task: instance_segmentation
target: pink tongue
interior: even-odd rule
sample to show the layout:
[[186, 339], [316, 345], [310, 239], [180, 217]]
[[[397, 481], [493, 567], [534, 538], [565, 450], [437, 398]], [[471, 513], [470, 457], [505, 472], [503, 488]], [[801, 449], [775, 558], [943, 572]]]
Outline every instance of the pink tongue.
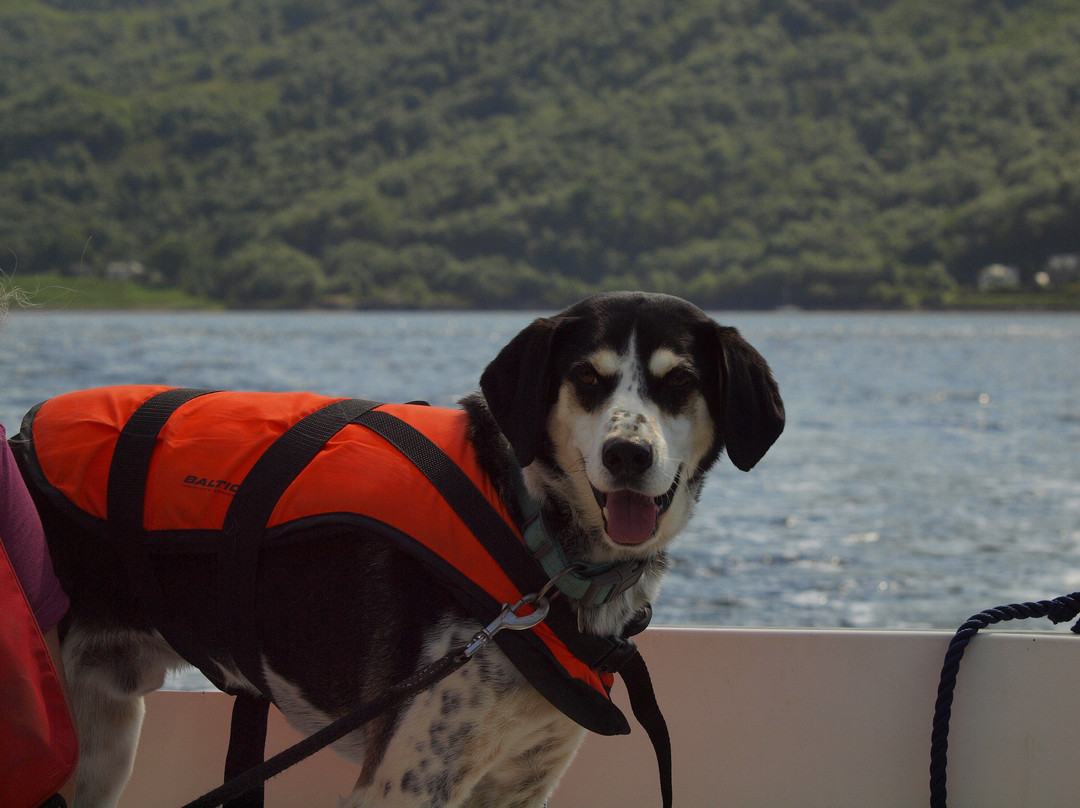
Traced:
[[653, 499], [649, 496], [629, 491], [614, 491], [608, 493], [606, 501], [607, 515], [606, 529], [609, 536], [615, 541], [622, 544], [638, 544], [650, 538], [655, 529], [658, 509]]

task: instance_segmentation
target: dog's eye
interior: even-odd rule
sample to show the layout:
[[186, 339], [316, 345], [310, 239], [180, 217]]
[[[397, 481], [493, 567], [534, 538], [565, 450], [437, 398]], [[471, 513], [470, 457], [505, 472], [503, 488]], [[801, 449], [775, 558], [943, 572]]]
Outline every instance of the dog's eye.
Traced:
[[665, 375], [662, 380], [663, 385], [667, 388], [672, 389], [682, 388], [690, 385], [695, 382], [695, 378], [692, 373], [684, 369], [676, 368]]
[[599, 377], [595, 370], [590, 367], [576, 369], [573, 374], [574, 380], [580, 385], [588, 387], [594, 387], [599, 385], [600, 381]]

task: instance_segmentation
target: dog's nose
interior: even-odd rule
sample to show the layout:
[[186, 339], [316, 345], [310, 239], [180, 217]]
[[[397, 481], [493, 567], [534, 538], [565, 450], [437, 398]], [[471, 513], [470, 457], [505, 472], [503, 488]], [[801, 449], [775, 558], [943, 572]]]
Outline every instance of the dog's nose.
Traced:
[[606, 469], [616, 478], [631, 478], [641, 474], [651, 467], [653, 463], [653, 453], [651, 445], [645, 444], [622, 438], [613, 438], [604, 443], [601, 460]]

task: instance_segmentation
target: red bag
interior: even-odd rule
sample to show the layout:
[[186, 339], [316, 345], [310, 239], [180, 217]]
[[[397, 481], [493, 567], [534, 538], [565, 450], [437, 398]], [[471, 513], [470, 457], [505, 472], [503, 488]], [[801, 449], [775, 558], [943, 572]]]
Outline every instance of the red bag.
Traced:
[[1, 542], [0, 544], [0, 804], [6, 808], [36, 808], [53, 796], [74, 770], [77, 759], [77, 740], [75, 731], [55, 669], [39, 628]]

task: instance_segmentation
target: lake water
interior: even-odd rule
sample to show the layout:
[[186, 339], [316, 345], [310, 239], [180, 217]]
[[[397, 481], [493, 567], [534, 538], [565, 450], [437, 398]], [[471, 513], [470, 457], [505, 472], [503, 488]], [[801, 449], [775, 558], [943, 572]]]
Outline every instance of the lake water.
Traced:
[[[718, 320], [737, 327], [770, 360], [788, 408], [788, 428], [766, 458], [747, 475], [725, 461], [712, 472], [692, 527], [672, 548], [673, 566], [655, 608], [660, 624], [767, 626], [953, 628], [974, 612], [1001, 603], [1049, 598], [1080, 589], [1080, 316], [1023, 314], [890, 314], [716, 313]], [[533, 315], [521, 313], [13, 313], [0, 339], [0, 422], [15, 433], [25, 410], [42, 399], [73, 389], [117, 383], [157, 383], [216, 388], [303, 390], [397, 401], [421, 398], [445, 406], [473, 388], [485, 364]]]

